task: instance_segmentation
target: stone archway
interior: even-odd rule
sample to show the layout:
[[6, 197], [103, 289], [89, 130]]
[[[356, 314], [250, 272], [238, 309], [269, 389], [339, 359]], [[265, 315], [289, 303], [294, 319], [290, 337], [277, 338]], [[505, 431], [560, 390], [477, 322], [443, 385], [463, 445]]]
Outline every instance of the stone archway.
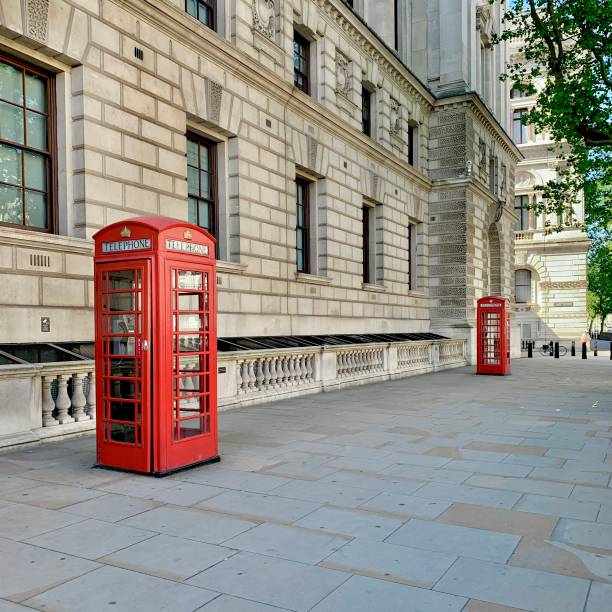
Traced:
[[488, 267], [488, 283], [489, 294], [498, 296], [502, 294], [501, 252], [501, 248], [499, 232], [496, 223], [492, 223], [489, 227], [487, 234], [487, 241], [488, 251], [487, 255]]

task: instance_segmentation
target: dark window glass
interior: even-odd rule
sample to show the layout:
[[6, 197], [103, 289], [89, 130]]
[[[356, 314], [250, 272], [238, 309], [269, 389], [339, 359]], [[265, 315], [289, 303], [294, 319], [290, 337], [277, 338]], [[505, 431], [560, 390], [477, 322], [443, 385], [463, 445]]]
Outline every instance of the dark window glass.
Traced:
[[310, 243], [309, 219], [310, 215], [309, 204], [309, 183], [301, 179], [296, 179], [296, 252], [297, 272], [310, 273], [309, 259]]
[[217, 199], [216, 151], [215, 144], [190, 132], [187, 136], [187, 162], [188, 184], [188, 222], [201, 226], [216, 237]]
[[51, 101], [52, 84], [51, 77], [27, 65], [1, 58], [0, 63], [0, 223], [26, 227], [42, 231], [53, 230], [52, 181], [53, 171], [52, 142], [53, 114], [51, 110]]
[[363, 228], [362, 232], [363, 236], [363, 283], [371, 283], [370, 266], [370, 223], [371, 207], [367, 206], [363, 206]]
[[415, 231], [415, 227], [412, 223], [407, 227], [408, 249], [408, 287], [410, 291], [414, 289], [414, 263]]
[[399, 21], [399, 11], [398, 0], [394, 0], [394, 46], [395, 50], [399, 50], [399, 36], [400, 32]]
[[372, 95], [370, 91], [365, 88], [362, 88], [362, 130], [365, 135], [371, 136], [371, 99]]
[[415, 165], [415, 159], [416, 139], [415, 141], [416, 134], [416, 130], [414, 126], [408, 126], [408, 163], [413, 166]]
[[216, 29], [216, 0], [186, 0], [186, 11], [192, 16], [206, 26], [214, 30]]
[[532, 300], [531, 295], [531, 270], [520, 269], [515, 271], [515, 299], [517, 303], [531, 303]]
[[298, 32], [294, 32], [294, 85], [305, 93], [309, 93], [310, 89], [309, 84], [309, 74], [310, 70], [309, 63], [309, 42], [302, 36]]
[[527, 115], [528, 109], [524, 108], [514, 110], [513, 115], [513, 139], [515, 143], [520, 144], [526, 143], [528, 140], [528, 126], [522, 123], [522, 118]]
[[518, 231], [523, 230], [527, 230], [529, 227], [529, 199], [527, 195], [520, 196], [516, 196], [515, 199], [515, 206], [514, 204], [515, 211], [519, 219], [515, 228]]

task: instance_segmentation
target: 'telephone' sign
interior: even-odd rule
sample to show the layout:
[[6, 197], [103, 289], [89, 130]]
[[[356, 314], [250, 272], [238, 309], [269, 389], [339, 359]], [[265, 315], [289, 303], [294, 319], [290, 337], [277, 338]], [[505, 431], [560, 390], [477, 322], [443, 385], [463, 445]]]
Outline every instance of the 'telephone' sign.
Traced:
[[166, 243], [166, 247], [168, 250], [179, 251], [196, 255], [207, 256], [209, 251], [207, 245], [200, 244], [187, 242], [173, 239], [167, 239]]
[[102, 242], [102, 252], [107, 253], [120, 252], [138, 250], [146, 250], [151, 249], [151, 239], [147, 238], [138, 239], [109, 242]]

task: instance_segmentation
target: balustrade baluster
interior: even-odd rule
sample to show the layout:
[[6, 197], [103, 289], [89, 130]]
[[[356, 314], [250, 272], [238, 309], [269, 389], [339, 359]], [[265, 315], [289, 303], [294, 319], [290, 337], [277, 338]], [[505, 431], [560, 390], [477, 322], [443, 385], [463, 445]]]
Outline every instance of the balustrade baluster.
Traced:
[[89, 420], [89, 416], [85, 413], [86, 399], [83, 390], [83, 382], [86, 375], [85, 373], [75, 373], [72, 377], [72, 399], [71, 397], [72, 413], [73, 418], [75, 422]]
[[58, 410], [58, 423], [63, 424], [72, 423], [74, 420], [68, 413], [71, 406], [71, 401], [67, 389], [68, 381], [71, 375], [64, 374], [58, 375], [58, 395], [55, 403]]
[[263, 373], [263, 389], [268, 389], [270, 386], [270, 363], [271, 357], [265, 357], [262, 359]]
[[306, 358], [306, 373], [307, 371], [306, 377], [308, 381], [308, 382], [312, 382], [313, 378], [313, 355], [308, 355]]
[[247, 371], [248, 377], [248, 384], [247, 386], [249, 391], [253, 391], [256, 387], [256, 378], [254, 366], [254, 361], [249, 359], [248, 363], [248, 367]]
[[263, 359], [257, 359], [255, 363], [256, 381], [255, 385], [257, 390], [261, 390], [263, 387], [264, 376], [263, 371]]
[[270, 358], [270, 384], [272, 388], [277, 389], [280, 387], [279, 381], [280, 373], [278, 370], [277, 365], [279, 358], [274, 356]]
[[52, 397], [51, 388], [52, 382], [56, 379], [56, 375], [50, 376], [42, 376], [42, 423], [43, 427], [47, 427], [57, 425], [58, 421], [53, 416], [53, 412], [55, 408], [55, 403]]
[[237, 369], [239, 393], [246, 393], [248, 386], [248, 370], [246, 362], [243, 360], [239, 362]]
[[95, 371], [88, 372], [88, 391], [86, 399], [86, 411], [91, 420], [95, 420], [96, 416], [96, 390]]

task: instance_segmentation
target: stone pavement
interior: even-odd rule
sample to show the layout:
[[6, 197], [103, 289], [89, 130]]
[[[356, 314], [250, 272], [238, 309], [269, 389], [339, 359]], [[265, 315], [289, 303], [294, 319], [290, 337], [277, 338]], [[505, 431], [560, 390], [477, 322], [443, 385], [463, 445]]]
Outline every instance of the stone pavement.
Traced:
[[223, 461], [157, 480], [93, 468], [95, 440], [90, 436], [0, 455], [0, 612], [32, 608], [49, 611], [156, 610], [219, 612], [505, 612], [521, 610], [549, 612], [610, 612], [612, 605], [612, 366], [606, 355], [590, 360], [541, 358], [514, 361], [512, 378], [475, 377], [468, 368], [234, 410], [220, 415]]

